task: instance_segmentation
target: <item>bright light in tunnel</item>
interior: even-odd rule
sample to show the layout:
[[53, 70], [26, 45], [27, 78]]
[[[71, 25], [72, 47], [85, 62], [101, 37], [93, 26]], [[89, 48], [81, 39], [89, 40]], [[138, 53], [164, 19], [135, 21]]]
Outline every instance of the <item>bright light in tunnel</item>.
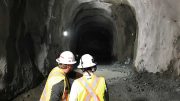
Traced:
[[68, 32], [66, 31], [64, 31], [63, 34], [63, 36], [66, 36], [64, 37], [68, 36]]

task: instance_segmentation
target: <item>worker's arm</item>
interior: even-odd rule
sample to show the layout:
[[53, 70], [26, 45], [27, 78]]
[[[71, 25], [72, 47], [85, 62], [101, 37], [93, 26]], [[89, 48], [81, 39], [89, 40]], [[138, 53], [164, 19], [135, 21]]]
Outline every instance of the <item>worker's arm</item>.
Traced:
[[60, 81], [61, 82], [54, 84], [56, 85], [53, 85], [51, 90], [50, 101], [61, 101], [64, 89], [64, 80]]

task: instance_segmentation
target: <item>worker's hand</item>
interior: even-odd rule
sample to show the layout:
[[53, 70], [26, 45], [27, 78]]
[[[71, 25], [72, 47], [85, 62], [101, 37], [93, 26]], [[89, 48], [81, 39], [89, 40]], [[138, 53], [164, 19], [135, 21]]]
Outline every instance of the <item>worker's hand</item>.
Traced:
[[67, 101], [68, 95], [68, 90], [65, 90], [62, 97], [62, 101]]

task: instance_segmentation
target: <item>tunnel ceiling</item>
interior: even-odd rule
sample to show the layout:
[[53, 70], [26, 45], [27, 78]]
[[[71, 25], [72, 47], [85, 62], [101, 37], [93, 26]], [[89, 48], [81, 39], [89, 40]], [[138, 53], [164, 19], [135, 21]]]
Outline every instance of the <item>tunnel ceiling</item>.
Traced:
[[84, 54], [88, 53], [94, 56], [97, 62], [99, 62], [99, 63], [103, 61], [106, 62], [111, 62], [112, 58], [113, 60], [112, 52], [114, 28], [113, 22], [111, 16], [110, 10], [107, 9], [107, 5], [106, 5], [98, 6], [99, 2], [88, 2], [80, 4], [74, 9], [70, 24], [69, 27], [71, 31], [71, 40], [70, 47], [72, 51], [76, 54], [80, 56]]

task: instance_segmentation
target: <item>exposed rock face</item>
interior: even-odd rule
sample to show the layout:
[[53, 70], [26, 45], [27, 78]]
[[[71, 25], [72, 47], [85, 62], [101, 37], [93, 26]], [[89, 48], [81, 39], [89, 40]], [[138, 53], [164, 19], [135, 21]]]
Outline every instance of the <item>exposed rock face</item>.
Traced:
[[146, 70], [149, 72], [154, 72], [152, 73], [158, 72], [162, 72], [168, 69], [168, 67], [175, 70], [177, 74], [180, 74], [179, 70], [180, 68], [180, 63], [179, 65], [180, 59], [180, 52], [179, 48], [180, 44], [179, 45], [180, 29], [180, 22], [179, 24], [180, 16], [180, 8], [177, 3], [180, 3], [180, 1], [176, 0], [146, 0], [141, 0], [137, 2], [136, 0], [129, 0], [130, 4], [135, 8], [138, 25], [137, 44], [136, 56], [135, 61], [135, 65], [138, 71]]
[[[0, 99], [5, 100], [10, 99], [19, 93], [36, 85], [42, 80], [43, 76], [47, 76], [50, 70], [56, 65], [55, 60], [63, 50], [70, 50], [80, 56], [85, 53], [89, 53], [96, 57], [98, 62], [115, 60], [122, 61], [128, 58], [133, 59], [137, 71], [146, 71], [155, 73], [165, 71], [169, 69], [176, 71], [174, 73], [180, 75], [180, 27], [180, 8], [178, 5], [180, 2], [179, 0], [30, 0], [0, 0], [0, 95]], [[63, 36], [63, 31], [68, 31], [69, 35], [68, 37]]]
[[[54, 23], [52, 22], [51, 17], [52, 9], [57, 10], [54, 8], [52, 8], [54, 1], [52, 0], [30, 0], [32, 1], [24, 0], [12, 0], [14, 1], [1, 0], [1, 9], [2, 13], [0, 13], [1, 21], [0, 27], [1, 45], [0, 62], [1, 60], [1, 77], [0, 100], [8, 100], [15, 96], [19, 93], [35, 86], [41, 82], [43, 78], [42, 74], [47, 75], [51, 67], [55, 65], [53, 60], [51, 64], [51, 59], [55, 53], [52, 47], [56, 47], [57, 50], [59, 46], [55, 46], [56, 44], [50, 46], [51, 42], [50, 35], [55, 32], [58, 27], [53, 27]], [[52, 53], [49, 59], [49, 53]]]

